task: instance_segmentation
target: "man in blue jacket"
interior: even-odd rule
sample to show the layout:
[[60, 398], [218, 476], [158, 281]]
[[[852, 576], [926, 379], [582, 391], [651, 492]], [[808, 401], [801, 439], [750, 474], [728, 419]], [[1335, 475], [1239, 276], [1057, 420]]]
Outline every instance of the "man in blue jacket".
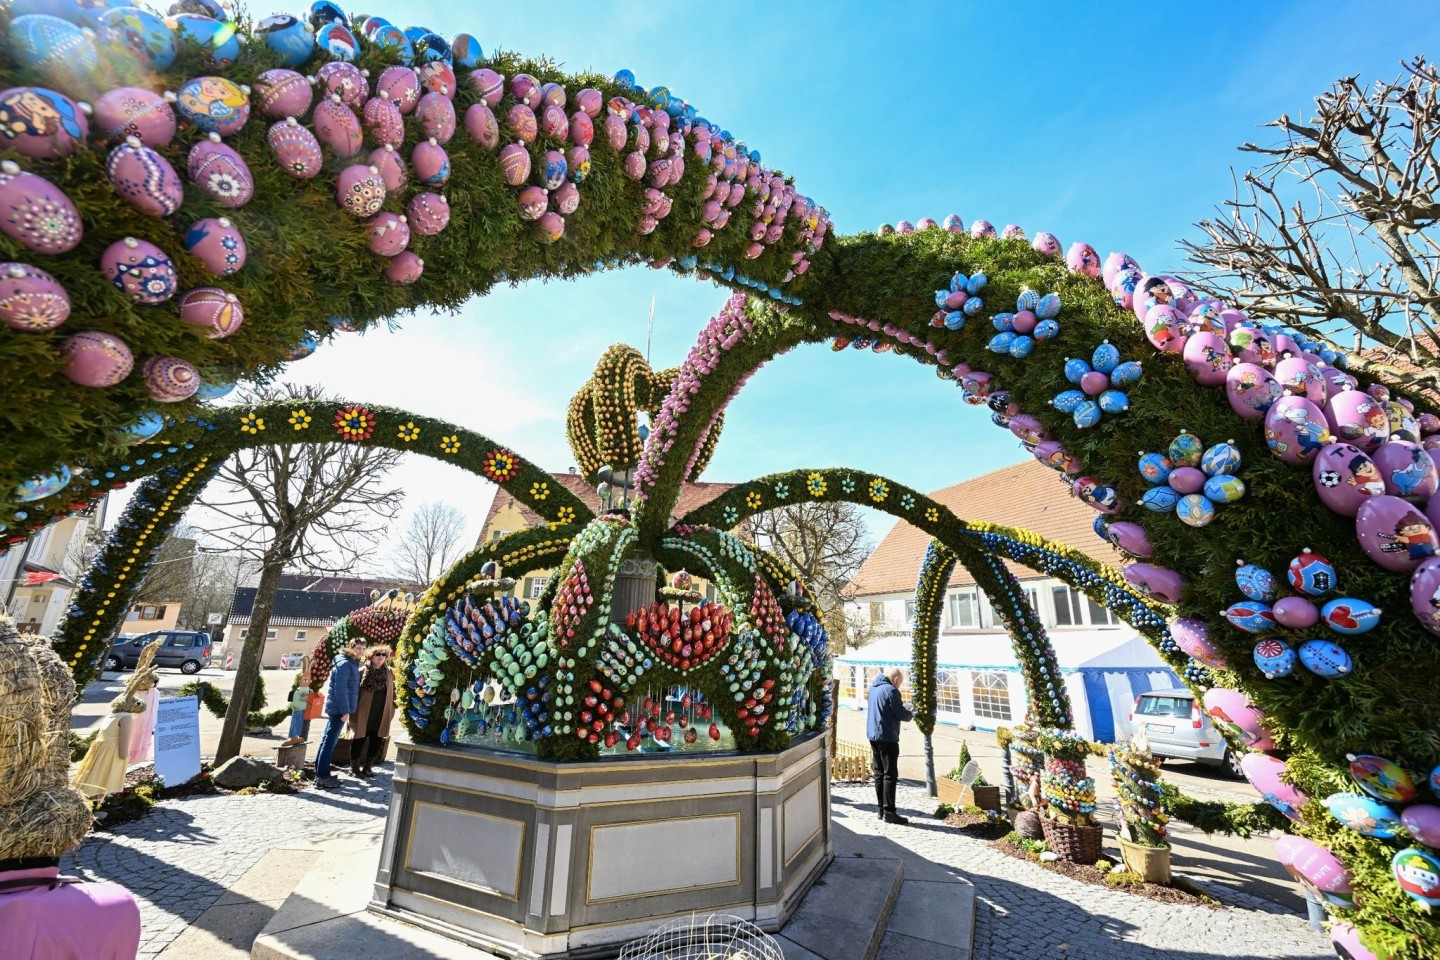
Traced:
[[913, 714], [902, 701], [899, 688], [903, 685], [903, 672], [898, 667], [875, 677], [868, 691], [867, 722], [867, 734], [872, 750], [872, 772], [875, 784], [879, 817], [886, 823], [908, 824], [909, 820], [896, 812], [896, 790], [898, 779], [900, 724], [913, 719]]
[[339, 782], [331, 774], [331, 763], [336, 744], [345, 725], [358, 707], [359, 681], [359, 662], [364, 650], [365, 639], [357, 638], [340, 652], [336, 658], [328, 681], [325, 704], [327, 723], [316, 759], [316, 785], [328, 789]]

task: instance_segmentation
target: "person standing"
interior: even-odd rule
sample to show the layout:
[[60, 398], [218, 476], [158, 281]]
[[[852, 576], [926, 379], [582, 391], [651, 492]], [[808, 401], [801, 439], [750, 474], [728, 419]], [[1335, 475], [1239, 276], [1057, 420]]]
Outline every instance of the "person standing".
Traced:
[[896, 812], [896, 791], [898, 779], [900, 724], [913, 719], [913, 714], [902, 701], [900, 691], [904, 677], [902, 670], [898, 667], [874, 677], [868, 692], [867, 717], [867, 734], [872, 750], [872, 773], [874, 778], [879, 818], [887, 823], [908, 824], [909, 820]]
[[371, 648], [360, 678], [357, 707], [350, 723], [352, 734], [351, 771], [357, 777], [373, 777], [373, 765], [380, 756], [389, 732], [394, 713], [396, 692], [393, 672], [390, 665], [390, 649], [382, 645]]
[[305, 742], [308, 738], [308, 723], [306, 716], [309, 706], [309, 696], [311, 692], [310, 658], [308, 654], [301, 656], [298, 673], [296, 677], [290, 700], [291, 713], [288, 737], [280, 746], [294, 746]]
[[325, 706], [327, 723], [316, 758], [317, 787], [334, 787], [338, 781], [331, 775], [331, 764], [336, 744], [345, 725], [357, 709], [359, 689], [359, 659], [363, 653], [364, 639], [357, 638], [341, 650], [335, 661], [328, 682]]

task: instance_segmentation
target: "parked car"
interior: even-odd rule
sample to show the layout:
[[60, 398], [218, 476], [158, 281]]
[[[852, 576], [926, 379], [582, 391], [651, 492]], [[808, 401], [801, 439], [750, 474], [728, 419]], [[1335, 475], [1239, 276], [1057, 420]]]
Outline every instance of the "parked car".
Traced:
[[1131, 728], [1137, 732], [1143, 732], [1148, 740], [1152, 754], [1159, 759], [1169, 758], [1184, 759], [1223, 769], [1235, 777], [1242, 776], [1239, 765], [1240, 756], [1233, 752], [1189, 689], [1153, 690], [1138, 696], [1130, 715]]
[[143, 649], [157, 638], [164, 638], [164, 643], [156, 652], [154, 665], [160, 667], [174, 667], [186, 674], [195, 674], [208, 663], [211, 656], [212, 641], [208, 633], [197, 631], [158, 631], [131, 638], [119, 638], [112, 644], [104, 662], [104, 668], [113, 672], [134, 668]]

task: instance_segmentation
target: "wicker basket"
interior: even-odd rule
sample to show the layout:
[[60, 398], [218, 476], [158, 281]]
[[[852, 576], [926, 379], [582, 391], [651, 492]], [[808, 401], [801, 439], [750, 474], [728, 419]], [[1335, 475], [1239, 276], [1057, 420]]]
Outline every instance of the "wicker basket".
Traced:
[[1103, 831], [1102, 827], [1066, 824], [1042, 817], [1042, 828], [1046, 845], [1063, 861], [1092, 865], [1101, 858]]

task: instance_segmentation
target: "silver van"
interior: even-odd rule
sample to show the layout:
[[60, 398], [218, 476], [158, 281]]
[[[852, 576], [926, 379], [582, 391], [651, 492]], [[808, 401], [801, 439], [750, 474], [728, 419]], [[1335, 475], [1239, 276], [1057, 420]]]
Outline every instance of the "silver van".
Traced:
[[1227, 742], [1214, 726], [1191, 691], [1183, 688], [1153, 691], [1138, 695], [1130, 715], [1131, 729], [1145, 733], [1154, 757], [1190, 760], [1210, 766], [1223, 768], [1233, 776], [1242, 777], [1239, 765], [1240, 755], [1229, 750]]

